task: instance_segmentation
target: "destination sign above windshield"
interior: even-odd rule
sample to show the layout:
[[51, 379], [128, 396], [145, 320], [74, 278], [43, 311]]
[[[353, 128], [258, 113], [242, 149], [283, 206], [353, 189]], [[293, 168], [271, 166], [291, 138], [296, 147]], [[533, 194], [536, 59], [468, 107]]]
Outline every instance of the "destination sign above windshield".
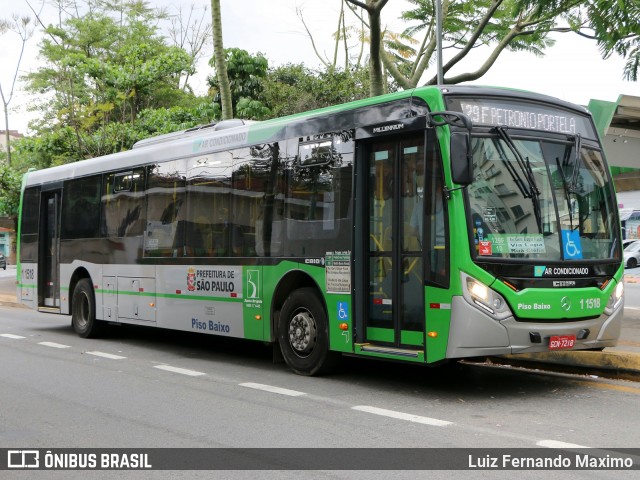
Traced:
[[513, 101], [509, 99], [481, 98], [468, 98], [448, 98], [449, 109], [460, 111], [470, 117], [474, 125], [493, 125], [524, 129], [539, 130], [573, 135], [578, 134], [588, 138], [597, 138], [596, 134], [588, 117], [571, 111], [545, 104]]

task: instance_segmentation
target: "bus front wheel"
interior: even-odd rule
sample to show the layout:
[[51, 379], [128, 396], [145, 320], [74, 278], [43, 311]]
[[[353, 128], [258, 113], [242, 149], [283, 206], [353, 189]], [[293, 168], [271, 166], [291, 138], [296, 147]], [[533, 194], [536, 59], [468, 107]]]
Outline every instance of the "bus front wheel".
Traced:
[[329, 337], [327, 317], [321, 301], [314, 288], [302, 288], [292, 292], [284, 303], [279, 317], [278, 334], [278, 341], [284, 358], [288, 366], [297, 374], [309, 376], [318, 374], [327, 373], [336, 366], [339, 359], [339, 354], [329, 351]]
[[95, 297], [92, 284], [89, 279], [84, 278], [77, 283], [74, 290], [72, 300], [72, 325], [75, 331], [80, 337], [89, 338], [97, 336], [100, 331], [101, 322], [96, 319]]

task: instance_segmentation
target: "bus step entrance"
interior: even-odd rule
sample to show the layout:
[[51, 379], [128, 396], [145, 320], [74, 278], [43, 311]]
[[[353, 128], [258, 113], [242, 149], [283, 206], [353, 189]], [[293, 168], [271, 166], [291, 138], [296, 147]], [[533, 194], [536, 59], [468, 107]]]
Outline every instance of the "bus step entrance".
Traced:
[[37, 309], [38, 312], [47, 313], [51, 313], [60, 314], [62, 310], [58, 307], [43, 306], [39, 306]]
[[374, 353], [407, 357], [412, 358], [417, 358], [424, 354], [423, 350], [404, 349], [395, 347], [388, 347], [369, 344], [359, 344], [361, 352], [367, 352]]

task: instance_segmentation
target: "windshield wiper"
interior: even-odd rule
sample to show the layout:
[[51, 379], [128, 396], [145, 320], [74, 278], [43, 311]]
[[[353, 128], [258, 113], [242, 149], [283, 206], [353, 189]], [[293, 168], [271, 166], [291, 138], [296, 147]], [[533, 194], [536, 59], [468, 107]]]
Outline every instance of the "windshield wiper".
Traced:
[[[529, 187], [523, 191], [525, 198], [539, 197], [540, 192], [536, 184], [529, 160], [524, 158], [503, 126], [497, 126], [493, 128], [498, 134], [500, 138], [509, 148], [515, 157], [518, 165]], [[523, 182], [513, 167], [509, 162], [505, 162], [510, 171], [513, 169], [513, 175], [514, 173], [520, 182]]]
[[579, 176], [579, 172], [581, 167], [581, 145], [582, 143], [580, 134], [576, 134], [574, 138], [573, 138], [575, 150], [574, 168], [572, 173], [572, 177], [570, 185], [569, 185], [571, 193], [577, 193], [577, 185]]
[[573, 211], [570, 196], [571, 192], [565, 174], [564, 176], [564, 171], [560, 163], [559, 157], [556, 157], [556, 162], [559, 174], [560, 174], [563, 186], [564, 193], [567, 204], [569, 211], [569, 217], [570, 227], [573, 231]]
[[538, 231], [542, 233], [542, 222], [539, 199], [540, 193], [536, 183], [529, 159], [523, 156], [507, 132], [505, 127], [499, 126], [492, 128], [513, 154], [520, 169], [527, 183], [525, 187], [522, 178], [505, 155], [501, 145], [499, 145], [500, 155], [504, 163], [521, 192], [525, 198], [531, 198], [538, 228]]
[[[570, 165], [570, 146], [574, 147], [575, 152], [573, 165], [573, 169], [571, 173], [571, 180], [567, 181], [564, 171], [560, 164], [559, 158], [556, 156], [556, 163], [562, 179], [569, 213], [570, 228], [573, 230], [578, 228], [582, 229], [583, 222], [588, 218], [588, 212], [583, 218], [580, 213], [580, 206], [572, 204], [571, 199], [571, 195], [575, 195], [577, 203], [579, 203], [580, 192], [578, 190], [578, 183], [582, 160], [581, 151], [581, 146], [582, 142], [580, 133], [572, 137], [570, 135], [568, 139], [574, 142], [572, 145], [567, 145], [562, 164], [567, 167]], [[574, 229], [573, 222], [573, 218], [576, 207], [578, 210], [578, 224]]]

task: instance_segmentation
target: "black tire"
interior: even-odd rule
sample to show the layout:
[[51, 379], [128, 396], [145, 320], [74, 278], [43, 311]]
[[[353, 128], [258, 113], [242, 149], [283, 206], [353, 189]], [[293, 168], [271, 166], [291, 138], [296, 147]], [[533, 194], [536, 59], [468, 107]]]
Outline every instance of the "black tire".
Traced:
[[337, 352], [329, 352], [329, 337], [327, 316], [323, 305], [314, 288], [302, 288], [292, 292], [286, 300], [279, 315], [278, 340], [282, 354], [288, 366], [297, 374], [309, 376], [328, 373], [337, 366], [340, 356]]
[[634, 257], [630, 257], [627, 263], [627, 267], [630, 268], [636, 268], [638, 263], [636, 259]]
[[84, 278], [77, 283], [73, 293], [71, 309], [72, 311], [72, 325], [76, 333], [83, 338], [93, 338], [98, 336], [102, 330], [103, 322], [96, 320], [95, 296], [92, 284], [89, 279]]

